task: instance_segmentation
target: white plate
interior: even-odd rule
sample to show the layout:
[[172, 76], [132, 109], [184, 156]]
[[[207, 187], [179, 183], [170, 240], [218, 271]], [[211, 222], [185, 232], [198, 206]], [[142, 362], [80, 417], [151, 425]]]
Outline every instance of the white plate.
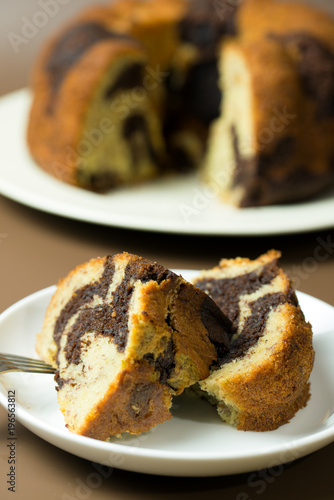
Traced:
[[0, 98], [0, 126], [1, 148], [0, 177], [0, 193], [23, 204], [51, 213], [76, 219], [105, 225], [172, 233], [211, 235], [259, 235], [293, 233], [304, 231], [324, 229], [334, 227], [334, 191], [309, 202], [288, 205], [239, 209], [223, 204], [193, 175], [183, 176], [179, 178], [165, 179], [134, 187], [121, 189], [103, 195], [94, 193], [62, 183], [45, 172], [34, 163], [28, 152], [25, 139], [26, 125], [31, 99], [29, 91], [24, 89]]
[[[16, 390], [16, 412], [18, 420], [31, 431], [55, 446], [91, 461], [132, 471], [154, 474], [178, 476], [209, 476], [239, 473], [277, 466], [282, 463], [290, 462], [321, 448], [334, 440], [334, 366], [332, 361], [334, 354], [334, 331], [330, 331], [334, 323], [334, 307], [302, 293], [297, 294], [308, 319], [313, 324], [316, 360], [311, 379], [311, 398], [306, 408], [300, 410], [291, 422], [272, 432], [260, 433], [239, 431], [223, 423], [214, 409], [207, 403], [188, 396], [180, 396], [174, 399], [173, 419], [141, 435], [119, 439], [115, 438], [110, 442], [103, 442], [70, 433], [65, 427], [62, 415], [58, 408], [52, 375], [24, 374], [17, 373], [5, 374], [0, 377], [0, 403], [7, 408], [7, 390]], [[8, 352], [31, 356], [35, 355], [35, 335], [41, 328], [45, 310], [56, 287], [50, 287], [27, 297], [11, 307], [0, 316], [0, 352]], [[178, 271], [189, 281], [197, 271]]]

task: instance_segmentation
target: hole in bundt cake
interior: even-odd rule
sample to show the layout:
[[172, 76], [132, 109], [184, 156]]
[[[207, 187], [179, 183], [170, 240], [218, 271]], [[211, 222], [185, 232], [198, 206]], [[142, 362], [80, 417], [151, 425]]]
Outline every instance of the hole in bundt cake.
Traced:
[[156, 157], [155, 152], [151, 144], [150, 137], [147, 126], [147, 122], [143, 116], [138, 114], [134, 114], [127, 118], [124, 125], [123, 132], [124, 138], [128, 141], [132, 156], [133, 166], [136, 166], [140, 161], [142, 159], [148, 156], [153, 160], [151, 161], [156, 161]]
[[133, 63], [126, 68], [117, 78], [115, 82], [113, 82], [111, 86], [107, 88], [104, 95], [105, 99], [110, 99], [111, 96], [118, 91], [122, 90], [126, 90], [133, 89], [134, 87], [143, 85], [144, 69], [142, 64], [138, 63]]

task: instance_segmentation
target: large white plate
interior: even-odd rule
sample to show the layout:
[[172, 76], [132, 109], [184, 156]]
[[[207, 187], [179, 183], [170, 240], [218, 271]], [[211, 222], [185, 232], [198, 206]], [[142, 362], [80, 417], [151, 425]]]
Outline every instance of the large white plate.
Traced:
[[106, 225], [155, 231], [189, 234], [214, 235], [258, 235], [291, 233], [328, 228], [334, 226], [334, 191], [309, 202], [288, 205], [240, 209], [223, 204], [193, 174], [179, 178], [165, 179], [134, 187], [121, 189], [104, 195], [94, 193], [62, 183], [46, 173], [35, 164], [28, 152], [25, 139], [26, 125], [31, 99], [29, 91], [24, 89], [0, 98], [0, 126], [1, 148], [0, 177], [0, 193], [23, 204], [51, 213], [72, 218]]
[[[25, 374], [13, 373], [0, 376], [0, 404], [7, 408], [7, 390], [16, 390], [16, 411], [18, 420], [34, 433], [56, 446], [91, 461], [132, 471], [155, 474], [181, 476], [209, 476], [239, 473], [277, 466], [282, 463], [290, 462], [323, 447], [334, 440], [334, 366], [333, 362], [334, 350], [334, 307], [305, 294], [299, 293], [298, 297], [309, 321], [313, 324], [316, 359], [311, 378], [311, 398], [306, 408], [300, 410], [291, 422], [272, 432], [259, 433], [239, 431], [223, 423], [209, 404], [189, 396], [174, 398], [173, 419], [141, 435], [119, 439], [115, 438], [110, 442], [103, 442], [70, 433], [65, 427], [62, 415], [58, 408], [52, 375]], [[0, 317], [0, 352], [8, 352], [31, 356], [35, 355], [35, 335], [41, 328], [45, 310], [55, 288], [50, 287], [27, 297], [6, 310]], [[197, 271], [180, 271], [186, 279], [191, 279]]]

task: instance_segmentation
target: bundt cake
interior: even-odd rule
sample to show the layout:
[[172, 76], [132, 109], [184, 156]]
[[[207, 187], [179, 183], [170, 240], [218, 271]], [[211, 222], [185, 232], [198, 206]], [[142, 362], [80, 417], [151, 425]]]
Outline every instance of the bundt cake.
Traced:
[[101, 440], [124, 433], [138, 434], [171, 418], [170, 409], [173, 395], [179, 394], [187, 387], [207, 377], [211, 364], [224, 357], [229, 347], [231, 325], [218, 306], [202, 291], [161, 265], [126, 252], [92, 260], [74, 269], [65, 279], [61, 280], [48, 308], [42, 330], [37, 339], [37, 350], [42, 359], [57, 367], [56, 378], [59, 404], [69, 431]]
[[89, 9], [78, 16], [47, 44], [36, 66], [33, 81], [33, 102], [30, 114], [27, 135], [29, 148], [37, 163], [59, 179], [89, 189], [105, 191], [120, 185], [133, 184], [169, 173], [198, 168], [202, 173], [201, 178], [213, 188], [219, 197], [241, 207], [296, 201], [315, 194], [334, 184], [334, 21], [326, 14], [306, 5], [272, 0], [245, 0], [241, 2], [209, 2], [205, 0], [119, 0], [112, 4]]
[[222, 420], [242, 430], [263, 431], [273, 430], [286, 423], [306, 404], [309, 398], [309, 377], [313, 366], [314, 356], [311, 326], [306, 322], [291, 284], [277, 262], [280, 255], [278, 251], [270, 251], [255, 260], [245, 258], [223, 259], [217, 267], [200, 273], [193, 283], [211, 297], [233, 324], [233, 335], [230, 349], [224, 358], [214, 366], [209, 377], [198, 384], [200, 392], [216, 407]]

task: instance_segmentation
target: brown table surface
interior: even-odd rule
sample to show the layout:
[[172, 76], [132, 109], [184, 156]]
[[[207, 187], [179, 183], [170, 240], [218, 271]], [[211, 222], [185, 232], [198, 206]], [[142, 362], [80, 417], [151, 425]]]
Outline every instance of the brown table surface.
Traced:
[[[275, 237], [211, 237], [187, 236], [153, 233], [107, 227], [72, 220], [34, 210], [0, 196], [0, 245], [1, 267], [0, 312], [24, 296], [55, 283], [76, 265], [92, 257], [125, 250], [151, 258], [171, 268], [201, 269], [215, 265], [221, 257], [232, 257], [239, 255], [254, 257], [270, 248], [282, 250], [282, 265], [295, 281], [297, 288], [334, 305], [334, 257], [331, 245], [334, 240], [334, 230]], [[175, 499], [225, 498], [238, 500], [261, 499], [284, 499], [322, 500], [334, 498], [334, 443], [283, 468], [278, 475], [273, 470], [257, 472], [256, 480], [249, 474], [208, 478], [174, 478], [134, 473], [116, 469], [95, 488], [89, 488], [90, 474], [95, 470], [90, 462], [67, 453], [40, 439], [18, 423], [16, 494], [7, 491], [6, 475], [8, 471], [7, 424], [7, 413], [0, 408], [0, 497], [22, 499], [108, 499], [168, 499], [172, 494]], [[0, 94], [26, 85], [28, 68], [39, 46], [47, 35], [46, 31], [41, 30], [15, 59], [10, 48], [2, 40], [0, 48], [8, 63], [8, 69], [0, 85]], [[23, 16], [31, 17], [36, 10], [36, 2], [21, 1], [21, 11], [18, 7], [19, 2], [12, 2], [6, 16], [2, 16], [0, 27], [5, 35], [11, 30], [18, 32]], [[73, 5], [63, 5], [56, 20], [50, 21], [50, 29], [75, 9]], [[326, 258], [319, 258], [320, 243], [327, 242]], [[314, 1], [333, 10], [333, 3], [327, 0]]]

